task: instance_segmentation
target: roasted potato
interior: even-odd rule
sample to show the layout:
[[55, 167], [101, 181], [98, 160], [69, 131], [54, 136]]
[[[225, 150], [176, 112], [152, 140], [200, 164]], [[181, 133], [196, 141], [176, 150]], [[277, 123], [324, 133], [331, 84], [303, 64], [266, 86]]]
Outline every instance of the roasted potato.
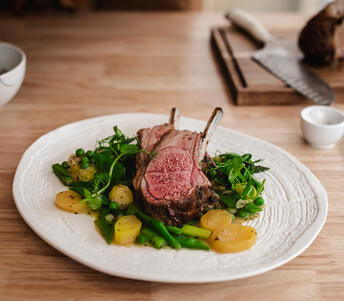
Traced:
[[141, 228], [142, 224], [140, 220], [134, 215], [129, 215], [127, 216], [123, 216], [119, 217], [115, 224], [114, 228], [115, 236], [114, 240], [116, 244], [123, 245], [129, 244], [135, 242], [136, 237], [139, 235]]
[[251, 227], [237, 224], [229, 224], [215, 230], [211, 235], [209, 239], [210, 244], [211, 248], [217, 252], [222, 253], [231, 253], [240, 252], [250, 248], [256, 243], [257, 233], [255, 229]]
[[134, 201], [133, 194], [129, 187], [128, 186], [119, 184], [120, 185], [114, 185], [109, 194], [109, 198], [111, 202], [112, 201], [118, 203], [120, 209], [124, 209], [128, 207], [128, 205]]
[[73, 182], [87, 182], [92, 181], [97, 170], [93, 165], [89, 165], [86, 169], [81, 169], [80, 166], [80, 158], [76, 156], [72, 156], [68, 161], [68, 167], [69, 165], [68, 171], [72, 177], [73, 178]]
[[57, 207], [65, 211], [71, 212], [76, 214], [79, 213], [89, 214], [92, 210], [85, 204], [87, 203], [81, 203], [82, 197], [77, 193], [73, 191], [69, 190], [65, 191], [63, 191], [57, 194], [56, 197], [56, 203], [55, 203]]
[[215, 210], [211, 210], [205, 214], [201, 217], [200, 222], [201, 227], [208, 230], [213, 231], [220, 227], [224, 226], [231, 223], [232, 219], [232, 215], [226, 210], [218, 209], [213, 209]]

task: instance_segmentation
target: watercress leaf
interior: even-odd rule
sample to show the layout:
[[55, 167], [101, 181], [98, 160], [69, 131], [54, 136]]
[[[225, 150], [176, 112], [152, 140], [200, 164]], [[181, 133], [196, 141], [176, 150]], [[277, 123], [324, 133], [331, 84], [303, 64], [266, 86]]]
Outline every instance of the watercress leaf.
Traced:
[[132, 144], [122, 144], [120, 148], [120, 152], [123, 154], [135, 154], [137, 153], [139, 149], [138, 145]]
[[137, 139], [136, 135], [135, 137], [129, 138], [126, 139], [125, 143], [128, 144], [129, 144]]
[[93, 186], [92, 192], [94, 193], [98, 192], [101, 188], [105, 186], [109, 178], [109, 177], [108, 173], [97, 173], [94, 175]]
[[238, 156], [234, 156], [236, 157], [233, 157], [232, 162], [232, 168], [237, 169], [241, 168], [243, 164], [243, 161], [241, 157]]
[[98, 171], [103, 172], [104, 170], [104, 156], [99, 153], [95, 153], [94, 158], [96, 166], [98, 170]]
[[229, 182], [234, 183], [236, 178], [238, 177], [244, 179], [244, 178], [241, 173], [241, 168], [238, 169], [234, 169], [232, 168], [229, 173], [228, 176], [228, 178]]
[[99, 210], [101, 207], [102, 201], [100, 197], [96, 196], [90, 196], [80, 201], [82, 202], [86, 202], [89, 207], [94, 210]]
[[249, 191], [249, 190], [251, 186], [252, 185], [250, 185], [247, 183], [243, 191], [240, 196], [241, 199], [246, 199], [246, 196]]
[[83, 193], [84, 197], [88, 198], [91, 197], [91, 192], [88, 190], [84, 188], [83, 191]]
[[117, 127], [119, 126], [114, 126], [113, 131], [114, 129], [115, 137], [116, 135], [119, 139], [121, 136], [124, 136], [123, 132]]
[[242, 157], [242, 160], [245, 161], [250, 161], [252, 157], [252, 154], [248, 153], [246, 155], [245, 153]]
[[236, 204], [240, 196], [238, 194], [234, 193], [227, 194], [225, 195], [221, 193], [218, 193], [219, 196], [221, 201], [229, 208], [236, 208]]
[[110, 168], [113, 161], [114, 160], [107, 156], [106, 157], [106, 153], [95, 153], [94, 158], [96, 166], [99, 172], [108, 172], [108, 171]]
[[110, 201], [105, 195], [99, 195], [100, 198], [102, 203], [100, 204], [103, 206], [109, 205]]
[[232, 168], [229, 172], [228, 177], [228, 181], [231, 183], [233, 183], [236, 177], [235, 172], [234, 168], [233, 170]]
[[128, 186], [128, 187], [132, 185], [132, 180], [130, 179], [113, 179], [111, 182], [112, 185], [114, 186], [119, 184]]
[[225, 155], [225, 156], [231, 159], [233, 159], [235, 157], [241, 157], [239, 154], [235, 153], [227, 153], [223, 155]]
[[124, 177], [126, 172], [126, 167], [125, 169], [124, 165], [119, 162], [118, 161], [113, 171], [112, 178], [117, 180], [122, 178]]
[[249, 185], [249, 189], [246, 194], [245, 197], [246, 198], [251, 200], [255, 198], [257, 195], [257, 193], [255, 187], [253, 185]]

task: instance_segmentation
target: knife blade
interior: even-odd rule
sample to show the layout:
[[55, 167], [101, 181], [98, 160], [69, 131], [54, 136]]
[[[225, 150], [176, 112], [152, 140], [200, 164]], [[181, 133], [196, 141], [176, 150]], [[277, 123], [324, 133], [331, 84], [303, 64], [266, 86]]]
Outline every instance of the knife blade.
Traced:
[[288, 52], [285, 48], [279, 45], [272, 36], [258, 20], [250, 14], [243, 10], [239, 9], [235, 9], [226, 13], [226, 18], [228, 19], [234, 24], [240, 27], [246, 31], [259, 42], [263, 43], [263, 48], [253, 53], [252, 58], [263, 67], [286, 83], [288, 85], [304, 96], [311, 99], [316, 103], [320, 105], [331, 105], [335, 99], [335, 92], [329, 85], [302, 64], [300, 58], [297, 57]]

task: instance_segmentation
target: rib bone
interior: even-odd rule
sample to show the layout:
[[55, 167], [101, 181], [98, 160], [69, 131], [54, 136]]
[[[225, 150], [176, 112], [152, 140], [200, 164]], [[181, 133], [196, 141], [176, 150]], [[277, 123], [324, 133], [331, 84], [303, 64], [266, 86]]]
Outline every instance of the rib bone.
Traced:
[[223, 116], [223, 112], [222, 108], [218, 107], [216, 107], [213, 112], [202, 134], [202, 139], [199, 151], [199, 158], [200, 162], [204, 158], [207, 148], [208, 144], [216, 129], [219, 123]]
[[170, 116], [169, 123], [174, 125], [174, 128], [177, 129], [179, 125], [180, 115], [180, 113], [178, 109], [176, 108], [172, 108], [171, 111]]

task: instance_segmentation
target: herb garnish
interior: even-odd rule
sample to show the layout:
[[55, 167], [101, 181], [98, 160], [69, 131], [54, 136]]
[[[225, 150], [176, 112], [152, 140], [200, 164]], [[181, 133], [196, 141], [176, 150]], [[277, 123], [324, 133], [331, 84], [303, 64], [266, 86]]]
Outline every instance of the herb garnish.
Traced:
[[251, 176], [254, 174], [268, 170], [269, 168], [263, 166], [255, 165], [262, 160], [252, 161], [252, 154], [247, 154], [241, 155], [234, 153], [226, 153], [224, 154], [220, 154], [212, 158], [208, 156], [204, 159], [203, 166], [203, 170], [208, 177], [214, 184], [215, 190], [219, 196], [223, 207], [226, 207], [232, 213], [242, 218], [246, 218], [250, 215], [253, 215], [262, 210], [261, 206], [265, 203], [260, 195], [264, 189], [265, 179], [261, 182], [258, 181]]
[[[132, 181], [136, 173], [135, 164], [135, 157], [138, 152], [145, 152], [151, 156], [151, 154], [145, 151], [139, 149], [137, 137], [127, 137], [115, 126], [113, 135], [98, 141], [95, 150], [86, 152], [82, 149], [76, 150], [76, 155], [80, 160], [80, 169], [81, 167], [82, 159], [86, 159], [87, 165], [85, 168], [92, 166], [97, 170], [92, 180], [87, 182], [73, 182], [68, 170], [63, 165], [57, 163], [53, 165], [53, 170], [63, 184], [69, 187], [69, 189], [79, 193], [84, 199], [80, 202], [85, 202], [92, 210], [100, 212], [97, 224], [105, 239], [109, 242], [112, 234], [108, 231], [107, 222], [104, 218], [110, 212], [116, 211], [114, 214], [118, 216], [121, 212], [118, 207], [114, 208], [114, 202], [110, 202], [107, 196], [112, 186], [119, 184], [124, 184], [132, 188]], [[115, 223], [112, 220], [110, 224]]]

